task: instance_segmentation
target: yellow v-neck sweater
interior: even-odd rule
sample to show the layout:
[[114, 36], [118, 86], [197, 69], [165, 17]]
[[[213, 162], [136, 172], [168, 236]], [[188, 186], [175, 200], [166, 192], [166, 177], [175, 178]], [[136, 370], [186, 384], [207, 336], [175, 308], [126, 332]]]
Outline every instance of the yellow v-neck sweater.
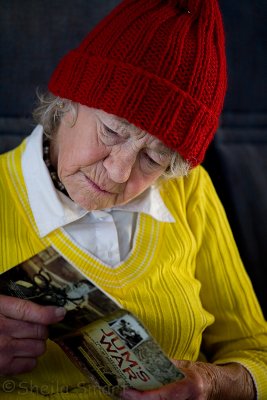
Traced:
[[[238, 253], [223, 209], [207, 174], [202, 167], [195, 168], [187, 178], [165, 182], [162, 186], [161, 193], [165, 202], [175, 219], [176, 223], [163, 223], [143, 214], [139, 215], [132, 251], [120, 265], [112, 269], [81, 248], [60, 228], [40, 240], [29, 204], [21, 167], [21, 156], [25, 147], [24, 143], [16, 149], [0, 157], [0, 273], [7, 270], [50, 245], [57, 249], [60, 253], [123, 306], [138, 316], [160, 344], [169, 357], [179, 359], [197, 360], [203, 352], [209, 362], [221, 363], [234, 362], [242, 363], [252, 374], [258, 391], [258, 399], [267, 400], [267, 326]], [[0, 395], [3, 399], [20, 399], [23, 394], [28, 399], [55, 399], [74, 400], [106, 398], [87, 386], [86, 380], [56, 345], [49, 341], [46, 354], [39, 359], [37, 368], [30, 373], [12, 377], [11, 383], [6, 383], [7, 378], [1, 378]]]

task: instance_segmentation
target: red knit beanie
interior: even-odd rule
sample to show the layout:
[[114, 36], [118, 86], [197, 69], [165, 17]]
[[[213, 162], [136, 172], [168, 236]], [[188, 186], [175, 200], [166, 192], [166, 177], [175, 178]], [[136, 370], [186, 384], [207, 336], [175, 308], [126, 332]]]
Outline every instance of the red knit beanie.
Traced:
[[223, 25], [217, 0], [124, 0], [86, 36], [78, 48], [71, 51], [63, 58], [54, 72], [49, 83], [49, 90], [56, 95], [91, 107], [100, 109], [123, 118], [160, 139], [167, 146], [177, 151], [194, 166], [202, 162], [207, 148], [215, 133], [222, 108], [226, 89], [226, 66]]

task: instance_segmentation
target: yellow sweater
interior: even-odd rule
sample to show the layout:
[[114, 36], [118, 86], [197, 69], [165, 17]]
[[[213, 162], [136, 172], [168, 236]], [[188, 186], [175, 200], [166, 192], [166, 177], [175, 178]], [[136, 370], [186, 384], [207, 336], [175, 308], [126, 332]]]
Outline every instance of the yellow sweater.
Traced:
[[[97, 284], [128, 309], [138, 316], [171, 358], [197, 360], [203, 352], [208, 361], [217, 363], [240, 362], [252, 373], [258, 392], [258, 399], [267, 400], [267, 325], [263, 317], [252, 287], [241, 261], [223, 209], [207, 174], [202, 167], [198, 167], [186, 178], [165, 182], [161, 190], [164, 201], [175, 218], [176, 223], [162, 223], [142, 213], [139, 217], [133, 248], [128, 257], [116, 269], [112, 269], [80, 248], [59, 228], [43, 239], [39, 238], [28, 200], [21, 168], [21, 156], [26, 144], [22, 144], [16, 149], [0, 157], [0, 273], [7, 270], [52, 244], [61, 253]], [[7, 400], [20, 399], [23, 394], [28, 399], [62, 399], [66, 400], [99, 399], [104, 397], [88, 386], [84, 377], [53, 342], [49, 342], [46, 354], [40, 358], [36, 369], [30, 373], [0, 380], [0, 397]]]

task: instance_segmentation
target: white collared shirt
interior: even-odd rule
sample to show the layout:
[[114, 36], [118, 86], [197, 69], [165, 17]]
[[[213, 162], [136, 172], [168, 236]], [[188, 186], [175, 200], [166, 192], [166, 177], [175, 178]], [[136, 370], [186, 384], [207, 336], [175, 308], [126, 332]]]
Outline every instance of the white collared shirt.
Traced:
[[135, 199], [125, 205], [102, 210], [88, 211], [81, 207], [55, 188], [43, 159], [42, 137], [43, 133], [43, 127], [38, 125], [27, 139], [26, 148], [22, 158], [22, 168], [30, 204], [40, 236], [43, 237], [58, 228], [64, 229], [71, 238], [80, 246], [108, 265], [112, 267], [124, 260], [131, 249], [138, 213], [145, 213], [160, 221], [167, 222], [174, 222], [175, 220], [165, 205], [157, 188], [152, 186]]

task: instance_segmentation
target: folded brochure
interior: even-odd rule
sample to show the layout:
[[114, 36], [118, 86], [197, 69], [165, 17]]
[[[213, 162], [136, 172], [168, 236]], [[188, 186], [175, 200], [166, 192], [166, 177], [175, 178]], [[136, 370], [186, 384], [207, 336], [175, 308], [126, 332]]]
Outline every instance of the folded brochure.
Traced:
[[68, 311], [63, 321], [50, 326], [49, 333], [49, 338], [58, 344], [72, 361], [86, 376], [88, 380], [115, 399], [123, 387], [130, 387], [141, 390], [153, 389], [183, 378], [182, 372], [172, 363], [137, 317], [130, 312], [124, 309], [113, 299], [91, 281], [76, 267], [58, 253], [53, 247], [49, 247], [26, 261], [12, 268], [1, 275], [0, 286], [0, 293], [11, 296], [29, 300], [42, 305], [50, 305], [63, 306]]

